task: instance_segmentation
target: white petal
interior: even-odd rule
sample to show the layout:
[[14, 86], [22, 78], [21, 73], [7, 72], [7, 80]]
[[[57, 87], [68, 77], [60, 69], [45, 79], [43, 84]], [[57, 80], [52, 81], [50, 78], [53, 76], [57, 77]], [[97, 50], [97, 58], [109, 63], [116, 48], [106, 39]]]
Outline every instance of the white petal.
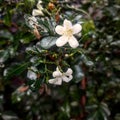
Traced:
[[73, 34], [79, 33], [82, 29], [82, 26], [79, 24], [75, 24], [72, 29], [73, 30]]
[[57, 77], [62, 76], [62, 73], [60, 71], [56, 71], [54, 72], [53, 73], [53, 77]]
[[69, 69], [66, 71], [65, 75], [69, 75], [68, 76], [72, 74], [73, 72], [71, 68], [67, 68]]
[[77, 48], [79, 45], [78, 41], [77, 40], [73, 35], [72, 37], [70, 37], [68, 41], [71, 47], [73, 48]]
[[34, 16], [43, 15], [43, 12], [41, 10], [33, 9], [32, 14]]
[[60, 71], [58, 66], [57, 68], [56, 66], [56, 71]]
[[55, 29], [55, 30], [57, 34], [62, 35], [64, 34], [64, 27], [63, 27], [59, 25], [57, 25]]
[[43, 1], [39, 0], [38, 3], [41, 4], [42, 2]]
[[70, 74], [69, 79], [72, 80], [73, 78], [72, 74], [71, 76]]
[[51, 79], [48, 81], [50, 84], [61, 85], [62, 83], [62, 79], [60, 78], [54, 78], [56, 79]]
[[61, 47], [65, 45], [68, 41], [68, 37], [64, 36], [62, 36], [58, 38], [56, 42], [56, 46]]
[[64, 74], [64, 76], [62, 76], [63, 81], [68, 82], [71, 80], [68, 76], [67, 78]]
[[39, 10], [43, 10], [42, 4], [41, 6], [42, 1], [40, 1], [37, 3], [37, 7]]
[[61, 73], [62, 75], [61, 70], [60, 72], [58, 65], [56, 68], [56, 71]]
[[71, 21], [70, 21], [66, 19], [65, 19], [63, 23], [63, 25], [66, 29], [70, 29], [72, 26], [72, 25]]

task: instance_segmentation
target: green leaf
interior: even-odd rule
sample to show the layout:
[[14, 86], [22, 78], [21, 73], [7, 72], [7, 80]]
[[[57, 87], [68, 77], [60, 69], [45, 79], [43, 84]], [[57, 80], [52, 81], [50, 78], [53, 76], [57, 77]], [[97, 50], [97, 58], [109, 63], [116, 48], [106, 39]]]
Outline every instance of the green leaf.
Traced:
[[120, 120], [120, 113], [117, 113], [115, 116], [115, 120]]
[[102, 102], [101, 104], [101, 108], [106, 115], [109, 116], [110, 115], [110, 111], [107, 105], [107, 104]]
[[82, 34], [84, 35], [84, 39], [82, 40], [88, 40], [89, 37], [94, 30], [95, 32], [95, 26], [93, 21], [91, 20], [87, 21], [89, 20], [85, 21], [82, 25]]
[[5, 70], [4, 73], [5, 78], [10, 78], [14, 76], [19, 75], [24, 71], [26, 70], [29, 64], [30, 63], [22, 63], [24, 64], [16, 65], [15, 65]]
[[38, 41], [37, 45], [41, 45], [39, 46], [45, 49], [49, 49], [54, 46], [55, 46], [56, 42], [56, 39], [58, 38], [54, 37], [47, 37], [43, 38], [39, 43]]
[[[33, 91], [38, 91], [39, 90], [42, 83], [43, 83], [44, 79], [40, 78], [42, 79], [38, 79], [34, 82], [29, 81], [31, 82], [30, 89]], [[29, 84], [30, 84], [30, 83], [29, 82]]]
[[70, 106], [67, 102], [65, 105], [61, 107], [61, 111], [69, 118], [70, 116], [70, 110], [71, 112], [70, 107]]
[[4, 18], [4, 23], [8, 26], [12, 25], [11, 24], [11, 14], [9, 10], [7, 10], [7, 13]]
[[9, 40], [13, 41], [13, 36], [9, 31], [5, 30], [1, 30], [0, 33], [0, 39], [4, 40], [8, 39], [6, 40]]
[[9, 57], [9, 54], [7, 50], [1, 50], [0, 53], [0, 63], [2, 63], [6, 61]]
[[95, 111], [91, 114], [90, 115], [88, 119], [89, 120], [107, 120], [107, 119], [110, 114], [110, 112], [108, 108], [107, 104], [102, 102], [102, 103], [94, 105], [91, 106], [96, 106], [94, 107], [92, 107], [90, 106], [88, 109], [93, 110]]
[[93, 20], [91, 20], [87, 21], [89, 20], [85, 21], [82, 25], [84, 34], [85, 33], [87, 33], [92, 30], [95, 30], [95, 26]]
[[21, 43], [25, 44], [29, 43], [34, 40], [34, 36], [30, 33], [26, 33], [20, 36], [23, 38], [20, 39]]
[[81, 60], [88, 66], [93, 66], [95, 64], [91, 61], [89, 61], [87, 57], [83, 54], [82, 53]]
[[112, 42], [111, 45], [114, 46], [118, 46], [119, 48], [120, 44], [120, 40], [119, 40]]
[[75, 76], [76, 82], [79, 82], [83, 79], [84, 75], [80, 66], [81, 65], [75, 65], [74, 68], [75, 72]]
[[114, 68], [120, 71], [120, 60], [116, 58], [117, 59], [113, 59], [111, 62]]
[[7, 112], [3, 112], [2, 115], [2, 119], [5, 120], [17, 120], [18, 118], [18, 117], [14, 112], [10, 111], [5, 111]]

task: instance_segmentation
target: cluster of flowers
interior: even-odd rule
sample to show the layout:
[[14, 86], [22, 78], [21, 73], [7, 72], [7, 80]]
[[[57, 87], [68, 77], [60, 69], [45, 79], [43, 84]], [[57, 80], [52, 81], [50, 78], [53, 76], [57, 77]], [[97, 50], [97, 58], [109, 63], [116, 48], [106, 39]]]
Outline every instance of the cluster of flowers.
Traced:
[[[70, 21], [66, 19], [63, 22], [63, 26], [59, 25], [56, 26], [55, 31], [57, 34], [61, 35], [56, 41], [56, 45], [57, 47], [61, 47], [68, 43], [69, 43], [70, 47], [75, 48], [77, 48], [79, 46], [79, 42], [77, 40], [74, 36], [74, 34], [75, 34], [79, 33], [82, 29], [82, 26], [79, 24], [72, 25], [71, 21]], [[51, 84], [60, 85], [62, 84], [62, 81], [66, 82], [70, 82], [68, 81], [72, 80], [73, 76], [72, 75], [73, 72], [71, 68], [67, 68], [69, 69], [65, 72], [61, 72], [58, 66], [56, 67], [56, 71], [53, 72], [53, 76], [54, 78], [47, 81]], [[35, 16], [41, 15], [39, 16], [44, 15], [42, 11], [43, 9], [43, 7], [41, 5], [42, 2], [40, 0], [37, 4], [37, 8], [39, 9], [33, 9], [32, 14], [33, 17], [32, 18], [33, 21], [36, 22], [38, 21], [36, 19]], [[33, 25], [33, 23], [30, 24]]]
[[[71, 47], [73, 48], [77, 48], [79, 45], [78, 41], [77, 40], [73, 35], [80, 32], [82, 28], [83, 27], [79, 24], [72, 25], [72, 24], [69, 20], [65, 19], [63, 23], [63, 26], [57, 25], [55, 29], [56, 33], [62, 36], [60, 37], [56, 40], [56, 46], [61, 47], [63, 46], [68, 42]], [[67, 72], [63, 73], [62, 74], [57, 66], [56, 71], [53, 72], [53, 75], [54, 79], [50, 79], [49, 82], [50, 83], [58, 85], [61, 85], [62, 84], [62, 80], [66, 82], [68, 82], [73, 78], [72, 75], [73, 72], [71, 68], [68, 68]]]

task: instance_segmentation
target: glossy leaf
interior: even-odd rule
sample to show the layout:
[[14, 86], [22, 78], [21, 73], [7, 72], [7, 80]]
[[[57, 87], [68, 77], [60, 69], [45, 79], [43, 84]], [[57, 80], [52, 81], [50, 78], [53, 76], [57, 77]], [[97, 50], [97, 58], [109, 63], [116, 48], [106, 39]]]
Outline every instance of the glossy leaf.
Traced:
[[16, 65], [15, 65], [10, 68], [4, 70], [4, 74], [5, 78], [10, 78], [14, 76], [19, 75], [26, 70], [29, 64], [30, 63], [22, 63], [24, 64]]
[[53, 47], [54, 45], [55, 47], [56, 41], [57, 38], [55, 37], [47, 37], [43, 38], [39, 43], [38, 41], [37, 45], [41, 45], [39, 46], [45, 49], [49, 49]]
[[84, 76], [84, 72], [83, 74], [81, 67], [79, 65], [75, 65], [74, 68], [75, 72], [75, 76], [76, 82], [78, 82], [82, 80]]
[[6, 61], [9, 57], [9, 54], [7, 50], [1, 50], [0, 53], [0, 63], [2, 63]]

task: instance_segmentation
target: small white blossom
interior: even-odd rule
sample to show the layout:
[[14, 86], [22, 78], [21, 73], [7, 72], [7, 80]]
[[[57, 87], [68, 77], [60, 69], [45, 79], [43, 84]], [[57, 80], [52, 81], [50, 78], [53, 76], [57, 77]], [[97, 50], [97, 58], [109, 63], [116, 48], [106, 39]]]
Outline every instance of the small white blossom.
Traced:
[[43, 9], [42, 4], [41, 6], [42, 1], [40, 1], [42, 0], [38, 1], [37, 6], [36, 5], [37, 9], [33, 9], [32, 14], [34, 16], [39, 16], [37, 15], [43, 16], [44, 15], [42, 11]]
[[69, 20], [65, 19], [63, 23], [63, 26], [59, 25], [56, 26], [55, 30], [57, 34], [62, 35], [62, 36], [57, 39], [56, 44], [58, 47], [62, 47], [63, 46], [68, 42], [71, 47], [74, 48], [78, 47], [79, 45], [78, 41], [77, 40], [73, 35], [80, 32], [82, 30], [82, 26], [79, 24], [72, 25], [72, 24]]
[[54, 79], [50, 79], [48, 82], [51, 84], [60, 85], [62, 84], [62, 81], [67, 82], [68, 82], [73, 78], [72, 74], [73, 72], [71, 68], [67, 68], [69, 69], [64, 73], [60, 72], [59, 68], [57, 66], [56, 71], [53, 72], [53, 75]]

